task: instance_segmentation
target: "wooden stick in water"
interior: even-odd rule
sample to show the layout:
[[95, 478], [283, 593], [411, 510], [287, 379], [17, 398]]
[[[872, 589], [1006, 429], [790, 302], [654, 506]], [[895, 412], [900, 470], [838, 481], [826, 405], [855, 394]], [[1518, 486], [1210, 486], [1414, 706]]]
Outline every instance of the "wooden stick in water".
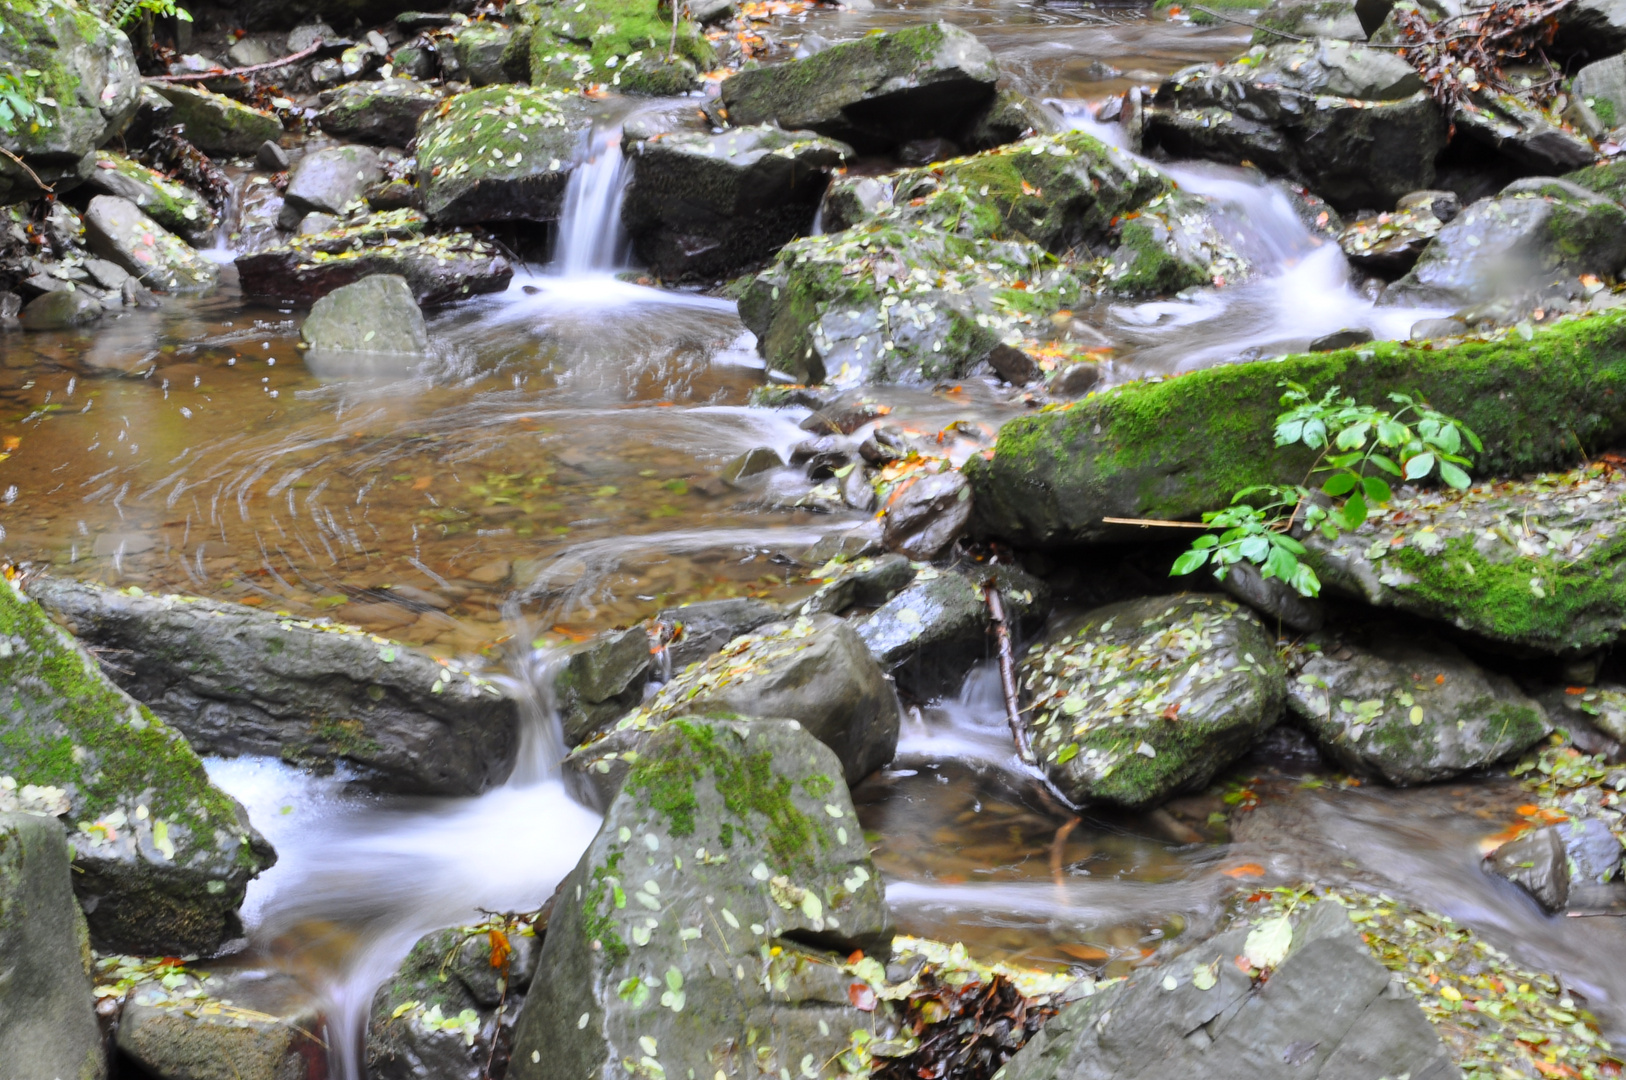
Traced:
[[997, 642], [999, 667], [1008, 723], [1020, 757], [1025, 762], [1031, 762], [1031, 751], [1020, 721], [1020, 707], [1014, 667], [1014, 659], [1009, 630], [1001, 598], [996, 584], [991, 580], [984, 585], [984, 596]]

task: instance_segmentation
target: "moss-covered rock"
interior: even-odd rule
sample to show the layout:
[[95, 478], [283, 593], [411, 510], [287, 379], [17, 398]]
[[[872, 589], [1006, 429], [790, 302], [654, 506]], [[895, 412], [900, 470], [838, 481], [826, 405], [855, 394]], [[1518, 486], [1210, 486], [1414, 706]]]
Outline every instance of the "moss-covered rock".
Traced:
[[495, 915], [481, 923], [437, 931], [421, 938], [387, 981], [376, 991], [368, 1024], [365, 1051], [368, 1076], [374, 1080], [476, 1080], [485, 1075], [495, 1041], [505, 1051], [537, 963], [546, 918], [535, 912], [522, 915]]
[[89, 945], [84, 917], [73, 897], [70, 863], [72, 852], [61, 824], [42, 813], [5, 812], [5, 803], [16, 801], [16, 792], [0, 788], [0, 973], [0, 1012], [6, 1019], [0, 1026], [0, 1056], [9, 1074], [21, 1077], [53, 1077], [62, 1080], [100, 1080], [107, 1072], [91, 989]]
[[[529, 61], [530, 81], [533, 85], [573, 90], [593, 83], [620, 87], [629, 64], [637, 71], [646, 58], [664, 59], [674, 44], [672, 9], [658, 0], [533, 0], [523, 8], [523, 24], [532, 31]], [[716, 52], [695, 21], [687, 18], [678, 19], [674, 54], [700, 70], [708, 70], [715, 64]], [[640, 74], [625, 89], [636, 93], [649, 92]]]
[[205, 292], [218, 282], [218, 266], [201, 255], [179, 238], [166, 231], [127, 199], [100, 194], [92, 199], [84, 217], [88, 245], [93, 252], [121, 267], [149, 288], [176, 293]]
[[1443, 227], [1423, 251], [1413, 269], [1389, 288], [1387, 295], [1400, 303], [1457, 307], [1493, 302], [1521, 309], [1584, 296], [1583, 275], [1612, 277], [1626, 265], [1626, 209], [1612, 200], [1558, 179], [1535, 178], [1513, 182], [1496, 197], [1475, 202]]
[[1587, 138], [1567, 128], [1561, 118], [1550, 114], [1518, 96], [1495, 92], [1483, 86], [1456, 107], [1452, 117], [1453, 130], [1458, 138], [1487, 148], [1517, 175], [1555, 176], [1591, 163], [1596, 159], [1596, 153]]
[[116, 1042], [121, 1059], [136, 1064], [146, 1075], [194, 1080], [285, 1080], [305, 1076], [325, 1062], [328, 1033], [321, 1000], [290, 974], [265, 970], [207, 971], [183, 966], [174, 959], [150, 961], [121, 957], [102, 961], [102, 976], [113, 989], [131, 982], [118, 1020]]
[[75, 854], [75, 888], [88, 917], [92, 937], [102, 949], [176, 954], [213, 951], [241, 932], [236, 913], [249, 880], [274, 862], [274, 851], [250, 826], [240, 805], [210, 784], [199, 760], [182, 737], [108, 681], [91, 658], [11, 581], [0, 584], [0, 774], [23, 786], [57, 789], [64, 806], [51, 809], [70, 823]]
[[424, 117], [418, 132], [417, 165], [418, 183], [425, 211], [436, 222], [455, 224], [508, 220], [551, 221], [558, 217], [567, 180], [589, 119], [563, 92], [516, 86], [492, 86], [455, 96]]
[[[38, 115], [18, 125], [14, 134], [0, 134], [0, 146], [19, 156], [47, 183], [64, 192], [88, 175], [94, 164], [93, 152], [118, 133], [136, 111], [142, 83], [127, 36], [99, 18], [92, 8], [63, 0], [11, 0], [0, 22], [0, 68], [17, 77]], [[0, 204], [13, 202], [39, 190], [25, 171], [9, 158], [0, 154]]]
[[1178, 157], [1197, 157], [1234, 164], [1247, 160], [1274, 176], [1285, 176], [1305, 185], [1340, 210], [1391, 206], [1403, 194], [1433, 185], [1435, 160], [1447, 142], [1447, 127], [1441, 108], [1424, 91], [1418, 73], [1394, 54], [1339, 40], [1259, 46], [1226, 66], [1204, 65], [1178, 71], [1162, 83], [1147, 118], [1145, 142]]
[[97, 154], [97, 165], [83, 187], [95, 193], [121, 197], [131, 202], [161, 227], [184, 238], [195, 247], [206, 247], [212, 242], [219, 227], [219, 217], [205, 199], [195, 191], [120, 154], [104, 151]]
[[1338, 241], [1352, 267], [1364, 273], [1392, 279], [1411, 269], [1423, 252], [1460, 207], [1453, 193], [1423, 191], [1401, 198], [1393, 213], [1384, 213], [1354, 222], [1338, 234]]
[[154, 88], [173, 105], [168, 122], [182, 124], [184, 137], [208, 155], [252, 155], [264, 141], [278, 139], [283, 131], [281, 121], [273, 114], [249, 107], [224, 96], [199, 88], [171, 83], [157, 83]]
[[1614, 642], [1626, 627], [1626, 519], [1622, 512], [1626, 477], [1602, 465], [1525, 480], [1479, 484], [1466, 493], [1404, 491], [1362, 527], [1330, 541], [1317, 534], [1306, 538], [1310, 561], [1325, 584], [1375, 605], [1448, 622], [1489, 642], [1553, 655], [1590, 651]]
[[625, 1075], [711, 1078], [730, 1061], [752, 1074], [834, 1078], [859, 1067], [855, 1046], [878, 1036], [880, 1013], [859, 1011], [841, 960], [853, 948], [884, 947], [891, 934], [882, 888], [834, 755], [805, 730], [785, 721], [728, 722], [682, 719], [655, 731], [582, 860], [560, 887], [535, 979], [517, 1027], [509, 1080]]
[[439, 44], [442, 72], [446, 78], [468, 83], [475, 87], [527, 81], [529, 73], [529, 32], [519, 35], [521, 40], [516, 42], [516, 31], [509, 26], [487, 22], [478, 22], [457, 29]]
[[1183, 194], [1159, 171], [1081, 132], [1039, 137], [926, 169], [906, 170], [877, 180], [837, 180], [827, 199], [847, 229], [794, 242], [750, 282], [740, 300], [740, 312], [770, 366], [805, 381], [838, 383], [919, 381], [962, 376], [1000, 343], [1015, 344], [1043, 332], [1051, 312], [1074, 305], [1087, 284], [1136, 293], [1174, 282], [1243, 277], [1247, 267], [1203, 214], [1207, 204]]
[[[1361, 21], [1354, 0], [1276, 0], [1250, 20], [1257, 26], [1309, 38], [1332, 38], [1364, 42], [1369, 34]], [[1283, 36], [1257, 30], [1252, 42], [1267, 46], [1281, 43]]]
[[1201, 787], [1280, 718], [1285, 691], [1285, 670], [1271, 637], [1253, 614], [1221, 596], [1191, 594], [1126, 602], [1102, 607], [1060, 628], [1032, 648], [1020, 663], [1019, 678], [1027, 704], [1023, 718], [1037, 764], [1063, 794], [1078, 804], [1105, 802], [1132, 807], [1149, 806], [1181, 791]]
[[853, 153], [848, 146], [808, 133], [792, 133], [765, 126], [731, 129], [721, 134], [675, 133], [637, 143], [628, 151], [634, 178], [623, 207], [623, 220], [640, 258], [657, 275], [669, 279], [731, 277], [757, 264], [810, 226], [831, 172]]
[[244, 295], [278, 302], [308, 304], [338, 288], [375, 274], [399, 275], [407, 280], [418, 303], [427, 307], [505, 289], [512, 277], [512, 265], [495, 245], [463, 232], [428, 234], [426, 218], [412, 209], [373, 213], [359, 222], [305, 235], [241, 256], [235, 261]]
[[405, 147], [415, 135], [422, 116], [442, 101], [442, 91], [434, 85], [408, 78], [392, 78], [375, 82], [350, 83], [336, 89], [316, 117], [316, 123], [325, 132], [343, 138], [384, 146]]
[[1485, 671], [1450, 644], [1385, 623], [1358, 631], [1318, 634], [1309, 640], [1309, 651], [1297, 675], [1288, 684], [1288, 708], [1312, 731], [1323, 750], [1354, 771], [1377, 775], [1391, 783], [1405, 785], [1447, 779], [1523, 752], [1544, 737], [1549, 729], [1543, 708], [1525, 695], [1509, 677]]
[[741, 71], [724, 82], [720, 92], [731, 123], [746, 125], [775, 123], [784, 128], [810, 130], [847, 142], [863, 152], [884, 151], [913, 139], [939, 137], [958, 140], [992, 100], [999, 70], [989, 49], [968, 32], [948, 23], [937, 23], [874, 34], [832, 46], [804, 59]]
[[1170, 379], [1129, 384], [1100, 393], [1065, 409], [1016, 419], [1002, 427], [992, 460], [973, 455], [964, 468], [974, 486], [975, 531], [1025, 546], [1061, 546], [1122, 536], [1103, 517], [1187, 519], [1227, 504], [1236, 491], [1254, 484], [1300, 482], [1312, 462], [1303, 448], [1277, 448], [1272, 437], [1282, 381], [1305, 384], [1316, 396], [1335, 385], [1364, 404], [1381, 405], [1392, 390], [1419, 394], [1436, 408], [1467, 423], [1486, 443], [1478, 465], [1492, 474], [1511, 475], [1567, 464], [1626, 435], [1626, 314], [1609, 313], [1556, 323], [1525, 340], [1519, 335], [1437, 349], [1387, 341], [1328, 353], [1291, 356], [1278, 361], [1219, 366]]
[[1565, 174], [1560, 178], [1618, 202], [1626, 201], [1626, 161], [1618, 159], [1604, 161]]

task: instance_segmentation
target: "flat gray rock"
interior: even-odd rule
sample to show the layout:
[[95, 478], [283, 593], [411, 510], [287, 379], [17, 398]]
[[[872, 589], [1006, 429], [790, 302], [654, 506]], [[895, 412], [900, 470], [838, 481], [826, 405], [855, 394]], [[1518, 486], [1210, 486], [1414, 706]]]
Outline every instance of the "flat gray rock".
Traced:
[[177, 293], [203, 292], [211, 288], [218, 282], [219, 268], [179, 238], [165, 230], [127, 199], [99, 194], [92, 199], [84, 217], [87, 243], [92, 251], [122, 267], [148, 288]]
[[316, 301], [301, 328], [301, 341], [315, 354], [384, 354], [405, 358], [421, 358], [429, 353], [429, 339], [424, 319], [406, 279], [400, 275], [374, 274], [334, 290]]

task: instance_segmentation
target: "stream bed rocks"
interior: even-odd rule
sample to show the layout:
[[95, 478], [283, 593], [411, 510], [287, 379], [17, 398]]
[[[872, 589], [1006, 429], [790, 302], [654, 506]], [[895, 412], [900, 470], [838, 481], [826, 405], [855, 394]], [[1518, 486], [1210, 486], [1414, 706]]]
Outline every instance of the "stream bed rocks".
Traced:
[[242, 932], [237, 913], [249, 880], [276, 861], [272, 847], [251, 827], [241, 806], [210, 783], [196, 754], [179, 734], [109, 681], [85, 649], [49, 620], [42, 608], [8, 580], [0, 588], [0, 683], [7, 687], [4, 712], [0, 712], [0, 772], [39, 809], [74, 823], [74, 889], [87, 916], [92, 940], [99, 948], [137, 952], [182, 954], [215, 951]]
[[559, 891], [530, 993], [518, 1019], [510, 1080], [596, 1075], [621, 1068], [674, 1077], [712, 1075], [730, 1058], [745, 1059], [757, 1073], [829, 1076], [840, 1058], [871, 1037], [873, 1015], [861, 1009], [843, 960], [853, 949], [872, 949], [891, 940], [890, 915], [835, 755], [799, 724], [768, 720], [744, 722], [677, 719], [656, 729], [608, 810], [597, 836]]
[[267, 754], [329, 770], [341, 763], [371, 789], [413, 794], [473, 795], [503, 780], [512, 767], [518, 739], [518, 705], [488, 680], [394, 642], [341, 625], [297, 619], [226, 602], [107, 589], [56, 578], [38, 578], [30, 587], [45, 607], [84, 640], [105, 651], [127, 690], [186, 736], [198, 752], [216, 754]]

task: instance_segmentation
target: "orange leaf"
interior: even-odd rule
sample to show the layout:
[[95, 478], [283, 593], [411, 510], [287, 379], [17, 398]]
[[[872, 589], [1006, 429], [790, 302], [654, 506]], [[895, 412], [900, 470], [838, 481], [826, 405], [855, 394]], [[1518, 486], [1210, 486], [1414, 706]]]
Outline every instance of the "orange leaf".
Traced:
[[491, 949], [490, 963], [492, 968], [501, 969], [508, 967], [512, 950], [509, 940], [504, 932], [494, 928], [488, 933]]
[[416, 491], [423, 491], [428, 489], [433, 483], [433, 477], [428, 475], [415, 478], [410, 489]]
[[1265, 871], [1261, 864], [1249, 862], [1222, 870], [1223, 875], [1233, 878], [1254, 877], [1264, 877]]
[[849, 985], [848, 992], [849, 1001], [853, 1007], [861, 1011], [873, 1012], [876, 1006], [876, 993], [868, 984], [861, 982], [854, 982]]
[[1586, 690], [1586, 687], [1566, 687], [1565, 693], [1572, 696], [1585, 694]]
[[1105, 961], [1110, 959], [1110, 954], [1105, 950], [1092, 945], [1082, 944], [1062, 944], [1057, 946], [1058, 950], [1068, 956], [1082, 961]]

